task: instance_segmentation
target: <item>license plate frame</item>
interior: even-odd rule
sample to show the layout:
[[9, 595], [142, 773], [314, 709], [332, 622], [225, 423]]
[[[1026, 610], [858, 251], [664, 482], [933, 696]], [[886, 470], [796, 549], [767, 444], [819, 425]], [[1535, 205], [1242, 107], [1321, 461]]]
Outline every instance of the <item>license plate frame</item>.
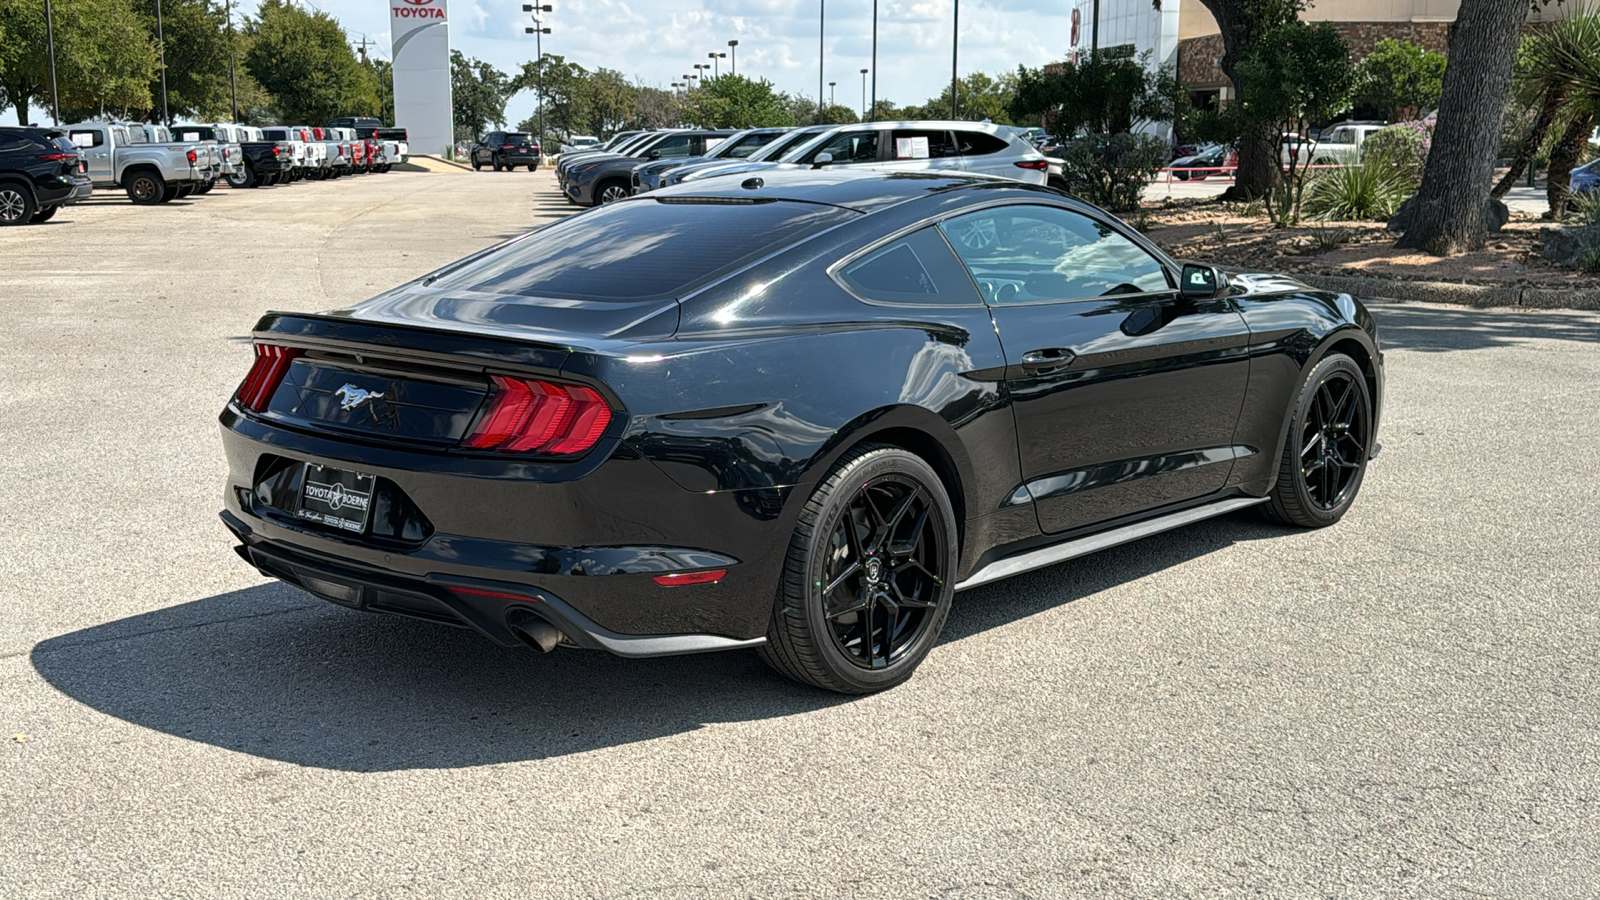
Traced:
[[305, 463], [294, 513], [297, 520], [311, 522], [353, 534], [365, 534], [370, 519], [375, 491], [375, 475], [357, 471], [313, 463]]

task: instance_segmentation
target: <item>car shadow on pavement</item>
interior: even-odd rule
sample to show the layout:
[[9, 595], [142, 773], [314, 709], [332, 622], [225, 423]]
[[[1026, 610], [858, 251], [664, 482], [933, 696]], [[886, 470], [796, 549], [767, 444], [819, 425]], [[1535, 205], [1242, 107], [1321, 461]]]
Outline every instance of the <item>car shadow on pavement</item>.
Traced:
[[[847, 703], [854, 699], [793, 684], [772, 673], [752, 651], [628, 661], [598, 652], [559, 650], [547, 655], [493, 645], [473, 632], [339, 608], [280, 583], [269, 583], [102, 624], [44, 641], [30, 653], [34, 669], [57, 690], [97, 711], [146, 728], [250, 755], [306, 766], [360, 772], [467, 767], [566, 755], [686, 733], [717, 723], [789, 716]], [[1247, 516], [1229, 516], [959, 595], [941, 642], [955, 641], [1054, 608], [1242, 541], [1284, 533]], [[1029, 640], [1021, 627], [1014, 639]]]
[[1600, 314], [1568, 310], [1485, 310], [1455, 307], [1401, 305], [1375, 302], [1370, 307], [1379, 328], [1379, 342], [1384, 350], [1410, 350], [1426, 352], [1484, 349], [1536, 339], [1600, 343]]

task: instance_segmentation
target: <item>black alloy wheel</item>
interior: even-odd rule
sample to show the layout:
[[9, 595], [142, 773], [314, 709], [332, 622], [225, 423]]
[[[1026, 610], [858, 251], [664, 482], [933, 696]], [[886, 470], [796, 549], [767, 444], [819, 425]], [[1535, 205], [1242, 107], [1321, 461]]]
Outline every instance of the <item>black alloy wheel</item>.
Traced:
[[22, 225], [30, 222], [35, 215], [34, 201], [30, 192], [23, 188], [13, 184], [0, 184], [0, 226]]
[[136, 175], [127, 182], [126, 192], [131, 202], [142, 205], [162, 202], [166, 187], [158, 176], [146, 173], [141, 173]]
[[46, 222], [53, 218], [62, 206], [58, 204], [37, 210], [31, 217], [31, 222], [37, 224]]
[[1351, 357], [1336, 353], [1324, 358], [1310, 373], [1290, 423], [1277, 482], [1266, 510], [1269, 517], [1281, 522], [1306, 527], [1322, 527], [1337, 522], [1349, 508], [1362, 484], [1371, 446], [1373, 422], [1371, 403], [1365, 373]]
[[845, 693], [860, 694], [886, 689], [906, 680], [934, 645], [951, 606], [958, 553], [955, 514], [941, 481], [924, 460], [900, 448], [868, 444], [849, 454], [808, 500], [793, 537], [766, 644], [760, 653], [777, 671], [800, 682]]
[[627, 198], [630, 194], [629, 188], [620, 181], [609, 181], [604, 183], [599, 187], [597, 195], [597, 205], [615, 202]]

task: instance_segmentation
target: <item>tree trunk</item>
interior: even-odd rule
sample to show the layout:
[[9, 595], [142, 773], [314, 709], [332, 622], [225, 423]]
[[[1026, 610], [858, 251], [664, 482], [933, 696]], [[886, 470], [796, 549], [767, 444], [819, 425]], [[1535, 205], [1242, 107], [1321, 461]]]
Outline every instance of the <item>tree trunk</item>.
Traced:
[[1529, 0], [1462, 0], [1449, 39], [1449, 64], [1445, 72], [1437, 122], [1411, 225], [1396, 246], [1442, 256], [1479, 249], [1484, 245], [1488, 226], [1486, 215], [1505, 106], [1508, 99], [1521, 29], [1529, 10]]
[[1570, 197], [1570, 174], [1579, 159], [1585, 143], [1593, 127], [1593, 118], [1586, 114], [1574, 115], [1551, 155], [1547, 183], [1547, 195], [1551, 219], [1557, 221], [1563, 219]]
[[1544, 95], [1540, 113], [1522, 142], [1516, 158], [1512, 161], [1509, 171], [1492, 190], [1492, 197], [1501, 198], [1509, 191], [1531, 163], [1554, 120], [1558, 109], [1566, 98], [1566, 91], [1559, 89], [1548, 89]]

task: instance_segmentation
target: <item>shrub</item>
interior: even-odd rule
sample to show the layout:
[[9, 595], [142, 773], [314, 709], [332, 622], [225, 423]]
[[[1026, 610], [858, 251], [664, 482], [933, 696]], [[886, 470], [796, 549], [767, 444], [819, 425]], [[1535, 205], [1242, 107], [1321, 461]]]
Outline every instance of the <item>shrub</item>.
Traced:
[[1376, 165], [1366, 164], [1325, 170], [1313, 177], [1307, 189], [1304, 205], [1309, 215], [1322, 220], [1351, 221], [1384, 221], [1391, 217], [1413, 189], [1392, 172]]
[[1586, 226], [1593, 226], [1600, 225], [1600, 192], [1590, 191], [1573, 195], [1569, 199], [1567, 209], [1568, 222], [1575, 225]]
[[1124, 134], [1105, 135], [1095, 134], [1084, 137], [1064, 146], [1061, 152], [1063, 175], [1068, 191], [1081, 198], [1112, 211], [1121, 212], [1138, 209], [1142, 192], [1152, 175], [1167, 162], [1168, 151], [1164, 143], [1148, 135]]
[[1363, 165], [1388, 173], [1413, 192], [1419, 186], [1432, 138], [1433, 120], [1403, 122], [1383, 129], [1368, 136], [1362, 144], [1361, 159]]

